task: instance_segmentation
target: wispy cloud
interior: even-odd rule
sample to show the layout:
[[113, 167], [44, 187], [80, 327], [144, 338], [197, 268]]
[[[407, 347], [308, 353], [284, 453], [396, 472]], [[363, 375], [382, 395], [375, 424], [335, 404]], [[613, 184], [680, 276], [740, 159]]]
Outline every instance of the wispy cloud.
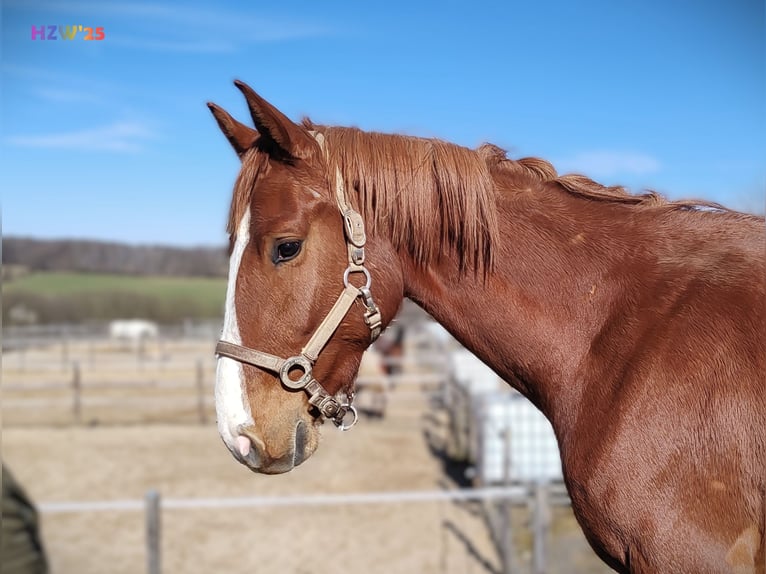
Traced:
[[183, 53], [211, 54], [230, 53], [236, 51], [236, 46], [230, 42], [196, 42], [185, 40], [159, 40], [151, 38], [145, 38], [133, 36], [112, 36], [110, 40], [111, 45], [140, 50], [168, 52]]
[[762, 182], [747, 186], [738, 191], [734, 192], [731, 197], [724, 201], [728, 206], [738, 210], [750, 213], [762, 215], [766, 214], [766, 183]]
[[78, 103], [89, 104], [94, 104], [101, 105], [105, 103], [104, 99], [94, 93], [71, 89], [52, 87], [39, 88], [34, 91], [35, 95], [48, 102], [68, 104]]
[[[70, 69], [45, 68], [26, 65], [16, 65], [3, 62], [0, 66], [0, 76], [3, 80], [29, 90], [28, 94], [51, 102], [59, 102], [108, 103], [113, 105], [115, 97], [129, 88], [116, 82], [110, 78], [95, 77]], [[82, 87], [87, 85], [87, 91]]]
[[659, 160], [647, 154], [635, 152], [617, 151], [596, 151], [581, 152], [569, 157], [560, 159], [554, 162], [559, 173], [579, 172], [595, 178], [629, 174], [640, 175], [658, 172], [661, 166]]
[[44, 134], [7, 136], [4, 142], [15, 146], [37, 148], [50, 148], [87, 151], [135, 152], [140, 151], [146, 141], [155, 138], [156, 134], [145, 124], [138, 122], [121, 121], [85, 130]]

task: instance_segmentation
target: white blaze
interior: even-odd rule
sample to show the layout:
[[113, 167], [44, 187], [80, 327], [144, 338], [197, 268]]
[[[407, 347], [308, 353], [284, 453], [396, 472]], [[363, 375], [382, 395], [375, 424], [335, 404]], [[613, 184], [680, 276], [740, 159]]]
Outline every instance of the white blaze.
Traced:
[[[245, 386], [242, 364], [230, 358], [220, 357], [217, 364], [215, 395], [218, 430], [222, 438], [230, 449], [237, 449], [236, 439], [240, 425], [252, 425], [253, 421], [249, 407]], [[238, 325], [235, 298], [237, 279], [243, 253], [249, 241], [249, 232], [250, 212], [248, 207], [237, 229], [236, 239], [230, 260], [222, 340], [238, 344], [242, 343]]]

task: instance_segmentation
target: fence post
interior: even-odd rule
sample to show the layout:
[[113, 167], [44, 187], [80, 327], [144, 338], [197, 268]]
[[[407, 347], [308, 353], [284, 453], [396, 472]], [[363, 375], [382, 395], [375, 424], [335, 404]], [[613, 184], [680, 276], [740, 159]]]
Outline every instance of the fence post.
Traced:
[[142, 333], [138, 339], [135, 343], [136, 357], [138, 368], [141, 372], [144, 368], [144, 363], [146, 355], [145, 342], [145, 337]]
[[76, 424], [80, 424], [82, 416], [81, 407], [81, 373], [79, 361], [75, 361], [73, 364], [72, 387], [73, 391], [73, 416]]
[[479, 454], [476, 452], [477, 448], [477, 434], [479, 430], [480, 421], [484, 420], [484, 416], [477, 416], [477, 408], [485, 409], [485, 405], [482, 401], [477, 407], [477, 400], [468, 387], [464, 389], [466, 398], [464, 423], [465, 425], [465, 446], [466, 458], [473, 463], [479, 459]]
[[543, 574], [547, 571], [546, 556], [545, 552], [548, 535], [548, 529], [550, 521], [550, 503], [548, 485], [543, 482], [539, 482], [535, 485], [534, 496], [535, 501], [533, 509], [533, 557], [532, 570], [533, 574]]
[[160, 493], [152, 489], [145, 494], [146, 514], [147, 558], [147, 574], [160, 574], [161, 570], [161, 506]]
[[67, 365], [69, 361], [69, 335], [68, 331], [65, 327], [62, 331], [62, 354], [61, 358], [62, 364], [62, 371], [66, 371]]
[[[500, 513], [500, 545], [503, 570], [503, 574], [511, 574], [516, 570], [515, 565], [515, 550], [513, 538], [512, 515], [511, 516], [512, 506], [510, 498], [505, 497], [501, 499], [499, 507]], [[502, 465], [503, 463], [503, 484], [506, 488], [510, 487], [511, 481], [511, 431], [510, 426], [507, 426], [502, 434], [503, 442]]]
[[165, 370], [165, 364], [166, 360], [165, 353], [165, 337], [160, 337], [158, 336], [156, 340], [157, 346], [157, 354], [160, 368], [161, 372]]
[[198, 410], [199, 422], [203, 425], [207, 423], [207, 417], [205, 405], [204, 369], [202, 360], [198, 358], [196, 365], [196, 382], [198, 397]]

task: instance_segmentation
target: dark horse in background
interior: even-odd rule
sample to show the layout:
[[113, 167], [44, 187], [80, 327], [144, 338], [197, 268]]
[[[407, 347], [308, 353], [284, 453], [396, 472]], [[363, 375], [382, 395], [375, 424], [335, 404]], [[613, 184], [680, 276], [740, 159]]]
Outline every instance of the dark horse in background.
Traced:
[[[242, 162], [230, 211], [231, 260], [223, 338], [239, 350], [219, 358], [216, 392], [219, 431], [234, 457], [258, 472], [285, 473], [315, 452], [322, 418], [314, 395], [288, 391], [292, 380], [275, 376], [285, 357], [306, 355], [315, 392], [351, 402], [357, 366], [375, 328], [370, 318], [377, 309], [383, 327], [394, 317], [404, 296], [414, 300], [549, 418], [559, 441], [565, 479], [576, 516], [593, 548], [616, 571], [638, 573], [765, 573], [766, 494], [765, 219], [700, 202], [670, 202], [653, 193], [633, 196], [620, 187], [605, 187], [581, 175], [559, 176], [548, 162], [533, 158], [513, 160], [491, 144], [472, 150], [436, 140], [293, 122], [239, 81], [256, 129], [240, 123], [212, 103], [209, 108]], [[360, 297], [321, 341], [321, 355], [300, 351], [328, 320], [346, 268], [354, 272], [350, 297], [365, 279], [371, 299]]]

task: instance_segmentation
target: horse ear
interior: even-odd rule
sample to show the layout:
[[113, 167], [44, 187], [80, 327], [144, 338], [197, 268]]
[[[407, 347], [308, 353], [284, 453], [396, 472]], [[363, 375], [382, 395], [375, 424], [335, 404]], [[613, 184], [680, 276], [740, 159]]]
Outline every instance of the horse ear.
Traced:
[[208, 102], [208, 106], [222, 131], [236, 152], [240, 157], [253, 146], [258, 137], [257, 131], [237, 121], [229, 114], [224, 110], [212, 102]]
[[318, 149], [318, 144], [304, 127], [292, 121], [243, 82], [235, 80], [235, 85], [241, 90], [245, 97], [255, 126], [265, 143], [272, 144], [266, 148], [288, 157], [306, 159]]

